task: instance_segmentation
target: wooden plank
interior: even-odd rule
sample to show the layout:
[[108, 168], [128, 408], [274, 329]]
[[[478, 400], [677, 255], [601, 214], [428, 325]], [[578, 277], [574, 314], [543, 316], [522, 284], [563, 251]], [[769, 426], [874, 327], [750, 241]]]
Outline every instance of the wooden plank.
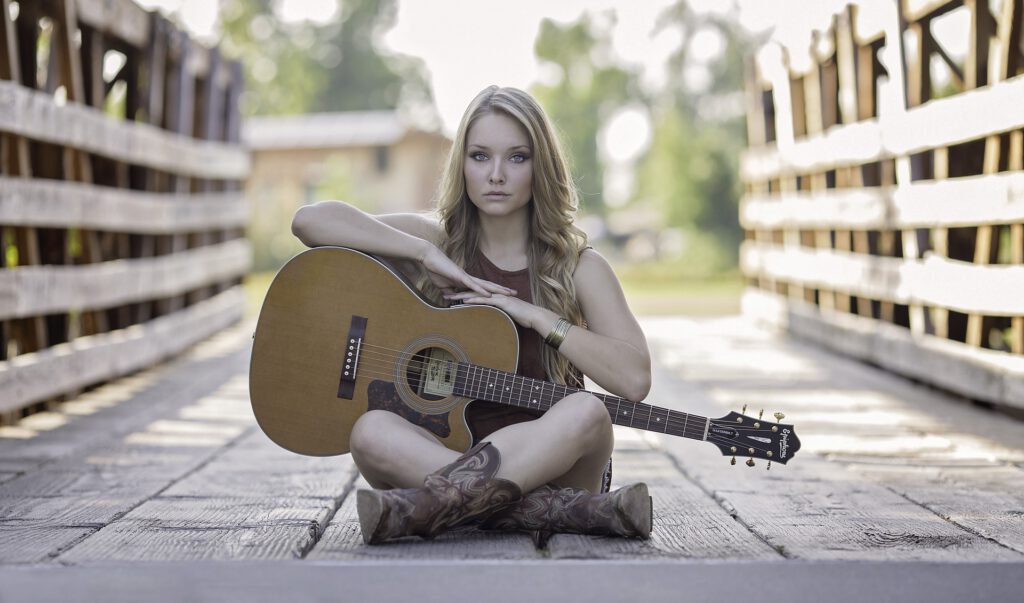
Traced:
[[[137, 503], [106, 497], [66, 497], [12, 496], [5, 494], [0, 496], [0, 526], [9, 528], [16, 527], [58, 527], [69, 528], [78, 527], [98, 529], [134, 507]], [[7, 493], [12, 491], [6, 488]]]
[[811, 457], [771, 471], [744, 471], [740, 480], [737, 473], [724, 471], [702, 455], [697, 460], [682, 444], [661, 437], [667, 451], [681, 459], [686, 453], [688, 474], [727, 508], [751, 531], [786, 558], [810, 560], [997, 560], [1001, 561], [1020, 560], [1021, 555], [950, 523], [927, 509], [882, 486], [847, 473], [843, 467]]
[[877, 120], [868, 120], [830, 128], [819, 136], [810, 136], [791, 145], [780, 147], [773, 145], [746, 150], [741, 158], [741, 175], [745, 181], [767, 180], [782, 173], [822, 171], [845, 165], [857, 165], [895, 156], [908, 156], [940, 146], [949, 146], [1024, 127], [1024, 114], [1011, 109], [1024, 94], [1024, 76], [1016, 76], [1005, 81], [994, 83], [985, 88], [969, 91], [950, 97], [933, 100], [887, 121], [884, 129]]
[[[1018, 265], [1024, 264], [1024, 224], [1013, 224], [1011, 227], [1011, 234], [1010, 238], [1011, 246], [1011, 264]], [[1024, 354], [1024, 317], [1020, 316], [1014, 316], [1011, 320], [1011, 351], [1015, 354]]]
[[120, 161], [152, 167], [173, 173], [208, 178], [241, 179], [249, 172], [249, 154], [236, 146], [218, 142], [200, 141], [141, 123], [112, 120], [98, 110], [70, 101], [61, 106], [48, 94], [28, 89], [10, 82], [0, 81], [0, 131], [98, 154]]
[[794, 334], [847, 355], [864, 360], [890, 371], [929, 383], [966, 397], [1016, 408], [1024, 408], [1024, 363], [1020, 357], [996, 351], [968, 347], [964, 344], [927, 335], [912, 336], [906, 328], [853, 315], [830, 312], [800, 304], [784, 304], [780, 295], [749, 289], [744, 293], [743, 312], [762, 321], [784, 326]]
[[0, 539], [6, 544], [0, 548], [0, 563], [12, 564], [44, 563], [50, 561], [62, 551], [72, 546], [95, 531], [96, 528], [32, 526], [23, 527], [0, 525]]
[[240, 277], [249, 268], [251, 251], [249, 242], [243, 238], [158, 257], [122, 260], [75, 266], [27, 266], [18, 270], [0, 271], [0, 318], [13, 318], [60, 312], [76, 308], [87, 309], [106, 308], [126, 303], [170, 296], [203, 286]]
[[[543, 558], [526, 534], [495, 532], [483, 532], [470, 527], [449, 531], [428, 542], [416, 537], [404, 538], [381, 545], [368, 546], [363, 543], [361, 535], [353, 490], [345, 498], [320, 539], [305, 558], [316, 561], [370, 560], [377, 561], [397, 561], [428, 558], [434, 560], [535, 560]], [[370, 487], [360, 477], [354, 484], [355, 489]]]
[[149, 15], [146, 11], [130, 0], [76, 0], [76, 7], [78, 11], [80, 20], [83, 24], [112, 37], [116, 38], [137, 48], [144, 48], [148, 43], [150, 36], [150, 22]]
[[904, 3], [905, 18], [909, 21], [917, 21], [925, 19], [937, 17], [957, 8], [962, 4], [962, 0], [900, 0]]
[[663, 452], [646, 447], [640, 450], [615, 451], [615, 472], [631, 482], [641, 481], [648, 484], [654, 501], [654, 524], [651, 540], [643, 540], [560, 534], [555, 535], [549, 540], [548, 551], [552, 559], [630, 559], [646, 561], [677, 558], [704, 559], [780, 559], [779, 554], [740, 524], [708, 494], [688, 480], [675, 468], [670, 457]]
[[[746, 241], [741, 246], [741, 267], [747, 276], [754, 277], [759, 275], [809, 286], [829, 288], [865, 297], [904, 304], [935, 305], [966, 313], [975, 313], [993, 316], [1014, 316], [1024, 312], [1024, 267], [1012, 265], [998, 265], [984, 266], [943, 258], [933, 254], [922, 260], [868, 256], [835, 250], [810, 250], [786, 248], [769, 244], [762, 245]], [[947, 287], [952, 282], [959, 284], [956, 288]], [[995, 290], [1002, 292], [997, 296], [990, 295]]]
[[[749, 230], [762, 229], [799, 228], [803, 229], [830, 228], [894, 230], [914, 228], [945, 228], [992, 224], [1010, 224], [1024, 221], [1024, 175], [1018, 171], [958, 178], [950, 180], [918, 182], [898, 188], [889, 186], [844, 190], [833, 189], [791, 192], [773, 195], [749, 194], [742, 199], [740, 209], [741, 224]], [[965, 198], [973, 199], [971, 203], [962, 203]]]
[[956, 524], [1018, 553], [1024, 553], [1024, 522], [1020, 519], [1024, 506], [1024, 470], [1006, 465], [990, 467], [924, 467], [853, 465], [856, 471], [882, 483], [892, 490]]
[[[57, 473], [66, 476], [51, 481], [68, 483], [71, 474], [96, 472], [115, 473], [123, 468], [164, 474], [165, 480], [160, 489], [199, 467], [226, 442], [233, 442], [237, 431], [209, 429], [209, 425], [254, 428], [247, 392], [233, 393], [240, 383], [243, 387], [247, 381], [244, 371], [249, 359], [244, 347], [252, 328], [237, 327], [230, 329], [172, 362], [105, 384], [62, 404], [51, 415], [50, 425], [41, 425], [36, 420], [41, 414], [30, 415], [13, 426], [0, 428], [0, 470], [18, 472], [27, 476], [41, 471]], [[197, 421], [190, 431], [166, 428], [168, 416]], [[61, 497], [46, 480], [34, 478], [36, 494]], [[17, 490], [0, 488], [0, 492], [16, 495], [30, 482], [24, 482]], [[100, 487], [92, 489], [100, 500], [109, 495]], [[71, 505], [86, 504], [82, 498], [64, 499]], [[128, 490], [124, 493], [136, 503], [142, 498], [131, 498], [139, 493]], [[188, 433], [207, 436], [201, 442], [198, 437], [185, 438]], [[209, 345], [223, 348], [214, 352]]]
[[267, 497], [275, 499], [303, 498], [340, 499], [351, 486], [357, 472], [349, 454], [339, 457], [304, 457], [282, 449], [271, 443], [262, 432], [256, 431], [239, 445], [235, 446], [195, 473], [171, 486], [163, 495], [174, 497]]
[[119, 520], [105, 527], [58, 557], [59, 562], [80, 563], [92, 561], [169, 561], [231, 559], [299, 559], [314, 543], [322, 524], [331, 513], [330, 503], [305, 499], [294, 499], [270, 502], [266, 499], [212, 498], [188, 499], [161, 497], [143, 503]]
[[1020, 561], [1020, 555], [960, 529], [882, 487], [835, 481], [827, 492], [822, 492], [820, 486], [789, 484], [786, 491], [731, 492], [722, 497], [739, 510], [752, 529], [789, 557], [801, 559], [888, 560], [967, 560]]
[[178, 352], [241, 319], [243, 299], [240, 287], [235, 287], [215, 297], [173, 314], [122, 330], [77, 339], [73, 344], [60, 344], [32, 354], [26, 354], [0, 364], [0, 411], [18, 408], [78, 387], [103, 381], [132, 372]]

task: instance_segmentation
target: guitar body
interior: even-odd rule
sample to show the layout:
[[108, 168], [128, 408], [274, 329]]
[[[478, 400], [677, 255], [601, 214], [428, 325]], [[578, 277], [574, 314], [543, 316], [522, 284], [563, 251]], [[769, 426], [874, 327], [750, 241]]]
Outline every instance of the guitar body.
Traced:
[[[296, 453], [324, 456], [348, 453], [352, 424], [369, 409], [393, 411], [429, 431], [448, 448], [462, 452], [471, 445], [471, 435], [463, 412], [472, 399], [452, 395], [450, 387], [454, 363], [467, 362], [510, 372], [517, 370], [518, 340], [514, 323], [504, 312], [490, 306], [439, 308], [427, 303], [399, 273], [372, 256], [342, 247], [318, 247], [298, 254], [279, 271], [266, 294], [255, 333], [250, 366], [250, 394], [253, 411], [262, 430], [277, 444]], [[358, 359], [358, 365], [346, 365], [350, 358]], [[355, 332], [363, 336], [356, 341], [350, 336]], [[348, 367], [352, 378], [343, 377]]]

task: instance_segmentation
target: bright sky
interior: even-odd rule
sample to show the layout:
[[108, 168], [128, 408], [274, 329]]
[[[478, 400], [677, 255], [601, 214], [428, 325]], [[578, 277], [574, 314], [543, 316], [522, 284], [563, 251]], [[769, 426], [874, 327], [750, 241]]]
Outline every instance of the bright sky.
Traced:
[[[585, 11], [611, 27], [614, 60], [640, 68], [643, 85], [654, 91], [666, 81], [666, 59], [682, 42], [680, 33], [672, 28], [655, 33], [657, 17], [675, 0], [520, 0], [513, 2], [490, 0], [399, 0], [397, 25], [384, 36], [385, 46], [393, 52], [419, 57], [427, 67], [443, 129], [452, 134], [467, 104], [478, 91], [491, 84], [528, 88], [534, 83], [551, 81], [553, 74], [534, 58], [533, 45], [542, 19], [549, 18], [561, 23], [576, 22]], [[733, 17], [750, 32], [764, 32], [775, 23], [772, 38], [794, 49], [794, 68], [799, 60], [800, 44], [806, 49], [808, 28], [827, 29], [833, 15], [847, 0], [687, 0], [692, 11], [702, 14], [711, 13]], [[611, 201], [627, 188], [631, 163], [647, 148], [651, 136], [649, 115], [643, 107], [626, 107], [608, 120], [599, 138], [610, 181], [605, 184]], [[136, 0], [140, 5], [172, 14], [200, 40], [216, 42], [218, 9], [223, 0]], [[681, 75], [691, 89], [699, 90], [710, 83], [711, 74], [704, 65], [720, 54], [724, 41], [714, 29], [695, 31], [691, 49], [691, 63]], [[287, 21], [309, 20], [320, 23], [334, 18], [342, 0], [275, 0], [277, 16]], [[779, 22], [780, 13], [788, 16]]]
[[[620, 60], [641, 66], [645, 84], [655, 88], [665, 80], [664, 60], [682, 43], [678, 32], [670, 30], [654, 35], [656, 17], [674, 0], [520, 0], [514, 3], [485, 0], [469, 2], [462, 0], [400, 0], [397, 24], [385, 37], [385, 45], [395, 52], [420, 57], [427, 65], [440, 116], [447, 131], [453, 131], [467, 104], [478, 91], [491, 84], [508, 85], [522, 88], [551, 79], [534, 57], [533, 44], [542, 18], [550, 18], [563, 23], [574, 22], [586, 10], [600, 19], [616, 18], [612, 31], [614, 52]], [[218, 3], [207, 0], [135, 0], [141, 5], [175, 14], [198, 37], [212, 42], [216, 37]], [[334, 17], [340, 0], [277, 0], [278, 13], [282, 19], [323, 21]], [[736, 13], [735, 3], [739, 2], [749, 22], [763, 22], [764, 4], [773, 4], [784, 0], [691, 0], [690, 4], [697, 12]], [[706, 61], [716, 57], [723, 42], [716, 33], [706, 30], [695, 38], [695, 55]], [[707, 85], [708, 75], [699, 65], [684, 76], [696, 86]]]

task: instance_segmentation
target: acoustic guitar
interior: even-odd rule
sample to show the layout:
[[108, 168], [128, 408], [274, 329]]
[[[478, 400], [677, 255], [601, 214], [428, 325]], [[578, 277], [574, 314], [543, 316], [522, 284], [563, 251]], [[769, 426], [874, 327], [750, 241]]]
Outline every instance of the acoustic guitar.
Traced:
[[[256, 419], [268, 437], [283, 448], [305, 455], [324, 456], [348, 453], [351, 427], [362, 414], [373, 409], [392, 411], [427, 430], [448, 448], [462, 452], [472, 445], [464, 409], [476, 399], [543, 411], [580, 389], [516, 375], [519, 342], [513, 320], [501, 310], [487, 305], [461, 305], [443, 309], [428, 303], [398, 271], [376, 257], [343, 247], [319, 247], [297, 254], [277, 273], [264, 300], [254, 337], [250, 369], [250, 397]], [[712, 443], [728, 456], [746, 456], [751, 467], [755, 457], [784, 464], [801, 448], [792, 425], [775, 423], [733, 412], [715, 419], [630, 401], [609, 394], [593, 393], [604, 402], [614, 424]]]

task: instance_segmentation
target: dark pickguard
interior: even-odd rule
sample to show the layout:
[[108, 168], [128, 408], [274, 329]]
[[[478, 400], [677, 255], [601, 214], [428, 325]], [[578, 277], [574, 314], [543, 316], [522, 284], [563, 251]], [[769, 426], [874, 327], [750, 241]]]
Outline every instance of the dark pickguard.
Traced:
[[444, 438], [450, 436], [450, 427], [448, 421], [448, 413], [430, 415], [418, 412], [407, 406], [401, 399], [393, 383], [379, 380], [374, 380], [369, 384], [367, 396], [368, 400], [368, 410], [386, 410], [397, 414], [412, 423], [426, 429], [439, 437]]

